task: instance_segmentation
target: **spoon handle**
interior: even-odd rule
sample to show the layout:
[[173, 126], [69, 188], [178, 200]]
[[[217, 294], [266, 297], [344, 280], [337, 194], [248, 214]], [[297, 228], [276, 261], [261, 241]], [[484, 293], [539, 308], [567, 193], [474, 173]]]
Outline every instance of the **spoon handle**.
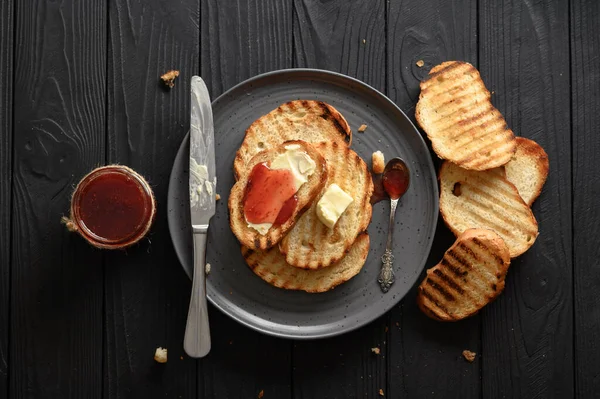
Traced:
[[382, 264], [378, 280], [382, 291], [386, 293], [394, 282], [395, 280], [393, 265], [393, 261], [394, 257], [392, 251], [392, 242], [394, 222], [397, 204], [399, 199], [392, 199], [391, 201], [390, 214], [386, 247], [384, 254], [382, 257]]

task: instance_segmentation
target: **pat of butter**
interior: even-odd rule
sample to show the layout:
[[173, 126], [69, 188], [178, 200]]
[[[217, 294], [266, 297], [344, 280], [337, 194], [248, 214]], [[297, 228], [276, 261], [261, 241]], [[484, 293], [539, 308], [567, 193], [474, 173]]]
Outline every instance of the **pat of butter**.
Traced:
[[265, 235], [272, 226], [274, 224], [270, 223], [264, 223], [256, 224], [248, 222], [248, 227], [252, 228], [257, 231], [262, 235]]
[[344, 191], [336, 184], [331, 184], [327, 189], [317, 204], [316, 210], [319, 220], [329, 228], [333, 228], [343, 213], [353, 201], [352, 197]]
[[308, 177], [314, 173], [316, 168], [316, 164], [305, 151], [301, 151], [300, 145], [296, 144], [285, 145], [285, 152], [274, 158], [270, 165], [270, 169], [287, 169], [291, 171], [294, 178], [295, 186], [299, 189], [302, 185], [308, 181]]

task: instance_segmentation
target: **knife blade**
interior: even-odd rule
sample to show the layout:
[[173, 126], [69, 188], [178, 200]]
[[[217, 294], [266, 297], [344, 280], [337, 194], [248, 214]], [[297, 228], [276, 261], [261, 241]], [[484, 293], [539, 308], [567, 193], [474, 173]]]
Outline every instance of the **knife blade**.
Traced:
[[210, 350], [211, 345], [206, 296], [205, 255], [208, 229], [210, 220], [215, 213], [216, 191], [216, 180], [214, 134], [213, 118], [210, 97], [204, 81], [199, 76], [193, 76], [191, 82], [190, 141], [189, 176], [190, 212], [194, 246], [194, 272], [192, 290], [184, 340], [184, 350], [191, 357], [197, 358], [206, 356]]

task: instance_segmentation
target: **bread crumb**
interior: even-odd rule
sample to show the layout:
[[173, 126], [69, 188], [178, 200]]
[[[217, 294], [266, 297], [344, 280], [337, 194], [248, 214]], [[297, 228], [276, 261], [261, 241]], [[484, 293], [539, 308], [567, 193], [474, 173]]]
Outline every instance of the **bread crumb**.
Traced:
[[177, 70], [170, 70], [161, 76], [161, 78], [165, 84], [166, 85], [170, 88], [173, 88], [175, 84], [174, 82], [175, 80], [179, 75], [179, 71]]
[[221, 197], [220, 194], [217, 193], [215, 197], [217, 202], [219, 199], [220, 201]]
[[397, 322], [395, 323], [398, 328], [400, 326], [399, 322]]
[[376, 354], [377, 355], [381, 354], [379, 353], [381, 352], [379, 347], [374, 347], [372, 348], [371, 349], [372, 353]]
[[384, 155], [381, 151], [377, 151], [372, 154], [372, 169], [373, 173], [378, 174], [380, 174], [384, 172], [385, 166], [385, 160]]
[[258, 394], [258, 399], [262, 399], [264, 395], [264, 390], [261, 390]]
[[462, 354], [465, 359], [469, 362], [473, 362], [474, 361], [476, 357], [476, 353], [468, 350], [463, 350]]
[[210, 263], [206, 263], [205, 268], [205, 274], [208, 275], [210, 274], [211, 270], [211, 265]]
[[154, 360], [159, 363], [166, 363], [167, 361], [167, 350], [166, 348], [158, 347], [155, 351]]
[[416, 65], [420, 68], [424, 66], [424, 61], [422, 60], [418, 60], [416, 63]]
[[363, 44], [366, 44], [366, 39], [364, 39], [362, 40]]
[[379, 394], [380, 396], [384, 396], [384, 392], [383, 389], [380, 388], [379, 390]]
[[366, 124], [362, 124], [358, 129], [358, 132], [362, 133], [367, 129], [367, 125]]
[[183, 356], [180, 356], [180, 360], [183, 360]]
[[388, 330], [388, 326], [385, 326], [385, 333], [387, 333], [389, 329]]

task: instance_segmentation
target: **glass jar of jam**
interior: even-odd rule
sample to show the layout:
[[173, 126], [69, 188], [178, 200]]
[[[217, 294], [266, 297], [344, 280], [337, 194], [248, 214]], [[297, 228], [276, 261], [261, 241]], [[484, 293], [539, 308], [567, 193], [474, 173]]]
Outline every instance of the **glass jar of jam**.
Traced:
[[136, 243], [146, 235], [150, 228], [154, 219], [156, 209], [154, 196], [150, 187], [143, 177], [128, 167], [117, 165], [112, 165], [95, 169], [83, 178], [76, 188], [71, 201], [70, 219], [65, 219], [68, 228], [78, 232], [91, 244], [99, 248], [112, 249], [125, 248]]

